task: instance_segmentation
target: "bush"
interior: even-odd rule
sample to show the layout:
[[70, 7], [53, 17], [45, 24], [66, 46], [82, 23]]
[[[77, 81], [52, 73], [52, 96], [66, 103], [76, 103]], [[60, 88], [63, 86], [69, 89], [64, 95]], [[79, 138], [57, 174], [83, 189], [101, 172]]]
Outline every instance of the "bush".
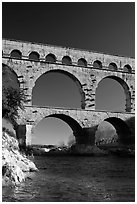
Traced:
[[3, 127], [2, 130], [2, 131], [7, 133], [10, 137], [16, 138], [16, 137], [15, 133], [7, 128]]
[[13, 125], [14, 126], [16, 126], [16, 122], [18, 115], [18, 108], [24, 109], [23, 108], [23, 102], [24, 102], [26, 97], [25, 96], [24, 91], [20, 89], [19, 84], [19, 83], [18, 79], [16, 75], [12, 69], [5, 65], [3, 65], [2, 68], [2, 117], [9, 120]]

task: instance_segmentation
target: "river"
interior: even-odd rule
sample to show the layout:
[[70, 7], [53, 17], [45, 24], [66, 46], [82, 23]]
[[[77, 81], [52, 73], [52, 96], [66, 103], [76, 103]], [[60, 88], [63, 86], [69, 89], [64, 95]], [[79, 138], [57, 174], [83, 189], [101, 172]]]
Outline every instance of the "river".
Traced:
[[70, 156], [47, 156], [43, 157], [37, 156], [34, 161], [39, 169], [39, 173], [35, 173], [34, 179], [29, 179], [23, 182], [19, 186], [11, 187], [3, 187], [3, 201], [12, 202], [126, 202], [135, 201], [135, 158], [128, 158], [113, 156], [98, 157]]

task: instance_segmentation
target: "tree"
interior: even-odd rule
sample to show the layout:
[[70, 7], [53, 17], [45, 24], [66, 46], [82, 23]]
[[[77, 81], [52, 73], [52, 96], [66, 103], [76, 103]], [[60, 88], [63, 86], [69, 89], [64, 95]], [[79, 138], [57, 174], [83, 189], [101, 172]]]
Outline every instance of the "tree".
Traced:
[[15, 128], [17, 124], [17, 122], [16, 121], [18, 117], [18, 110], [19, 108], [23, 109], [23, 103], [25, 100], [25, 96], [23, 90], [20, 89], [19, 82], [17, 76], [13, 70], [9, 67], [5, 65], [2, 65], [2, 117], [8, 120], [12, 123]]

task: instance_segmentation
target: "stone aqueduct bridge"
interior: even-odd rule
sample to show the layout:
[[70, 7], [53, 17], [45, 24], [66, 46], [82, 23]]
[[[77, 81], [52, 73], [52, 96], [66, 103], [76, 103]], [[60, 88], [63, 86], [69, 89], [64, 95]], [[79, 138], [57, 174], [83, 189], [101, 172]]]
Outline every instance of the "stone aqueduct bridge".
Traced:
[[[47, 45], [3, 39], [3, 48], [2, 63], [13, 69], [17, 76], [20, 83], [20, 88], [24, 90], [26, 96], [25, 109], [19, 113], [20, 117], [18, 120], [19, 127], [25, 127], [25, 131], [20, 131], [20, 137], [25, 139], [26, 144], [31, 144], [31, 138], [33, 134], [35, 126], [45, 117], [54, 117], [59, 118], [66, 122], [71, 127], [76, 138], [76, 141], [80, 143], [88, 143], [93, 144], [95, 141], [95, 133], [99, 124], [105, 120], [111, 123], [116, 128], [118, 135], [123, 136], [128, 132], [131, 133], [131, 131], [129, 123], [130, 119], [134, 118], [135, 104], [135, 60], [131, 58], [116, 56], [89, 51]], [[36, 82], [40, 77], [42, 75], [49, 72], [57, 72], [65, 74], [69, 77], [74, 80], [79, 89], [81, 96], [81, 109], [75, 109], [51, 107], [40, 107], [32, 105], [32, 93]], [[126, 101], [125, 104], [125, 112], [117, 112], [99, 111], [95, 110], [95, 104], [96, 90], [99, 84], [104, 78], [110, 78], [119, 82], [124, 89]]]

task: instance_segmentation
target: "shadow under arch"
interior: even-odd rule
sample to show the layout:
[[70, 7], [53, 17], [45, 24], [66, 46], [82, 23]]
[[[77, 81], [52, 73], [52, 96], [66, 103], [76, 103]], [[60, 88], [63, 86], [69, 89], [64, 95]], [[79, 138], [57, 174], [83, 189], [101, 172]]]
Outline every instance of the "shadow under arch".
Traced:
[[63, 121], [67, 124], [68, 124], [71, 129], [72, 129], [73, 133], [74, 137], [75, 135], [76, 143], [77, 143], [82, 139], [83, 133], [82, 135], [83, 131], [82, 133], [83, 130], [81, 126], [76, 120], [69, 116], [64, 114], [53, 114], [49, 115], [41, 119], [38, 123], [34, 125], [31, 132], [32, 132], [32, 138], [35, 131], [36, 126], [44, 119], [49, 118], [57, 118]]
[[[119, 77], [115, 76], [111, 75], [113, 76], [109, 76], [105, 77], [99, 81], [98, 85], [97, 86], [96, 91], [97, 93], [97, 88], [98, 88], [101, 81], [108, 78], [111, 79], [115, 80], [116, 81], [123, 87], [125, 95], [126, 100], [125, 107], [126, 105], [125, 111], [127, 112], [131, 112], [131, 94], [129, 88], [129, 87], [125, 81]], [[96, 97], [96, 94], [95, 95]]]
[[118, 141], [123, 144], [130, 144], [132, 142], [131, 139], [131, 132], [130, 128], [126, 123], [126, 122], [119, 118], [114, 117], [110, 117], [104, 120], [105, 121], [106, 121], [113, 125], [113, 126], [116, 130], [116, 132], [118, 136]]
[[35, 82], [35, 85], [32, 90], [32, 103], [33, 101], [33, 95], [35, 94], [33, 94], [36, 84], [37, 81], [41, 79], [40, 78], [44, 75], [48, 74], [49, 73], [58, 73], [63, 74], [67, 76], [74, 81], [77, 87], [81, 97], [81, 109], [85, 109], [85, 94], [82, 88], [82, 86], [79, 80], [72, 74], [70, 72], [58, 69], [53, 69], [55, 70], [50, 70], [44, 73], [37, 78]]

